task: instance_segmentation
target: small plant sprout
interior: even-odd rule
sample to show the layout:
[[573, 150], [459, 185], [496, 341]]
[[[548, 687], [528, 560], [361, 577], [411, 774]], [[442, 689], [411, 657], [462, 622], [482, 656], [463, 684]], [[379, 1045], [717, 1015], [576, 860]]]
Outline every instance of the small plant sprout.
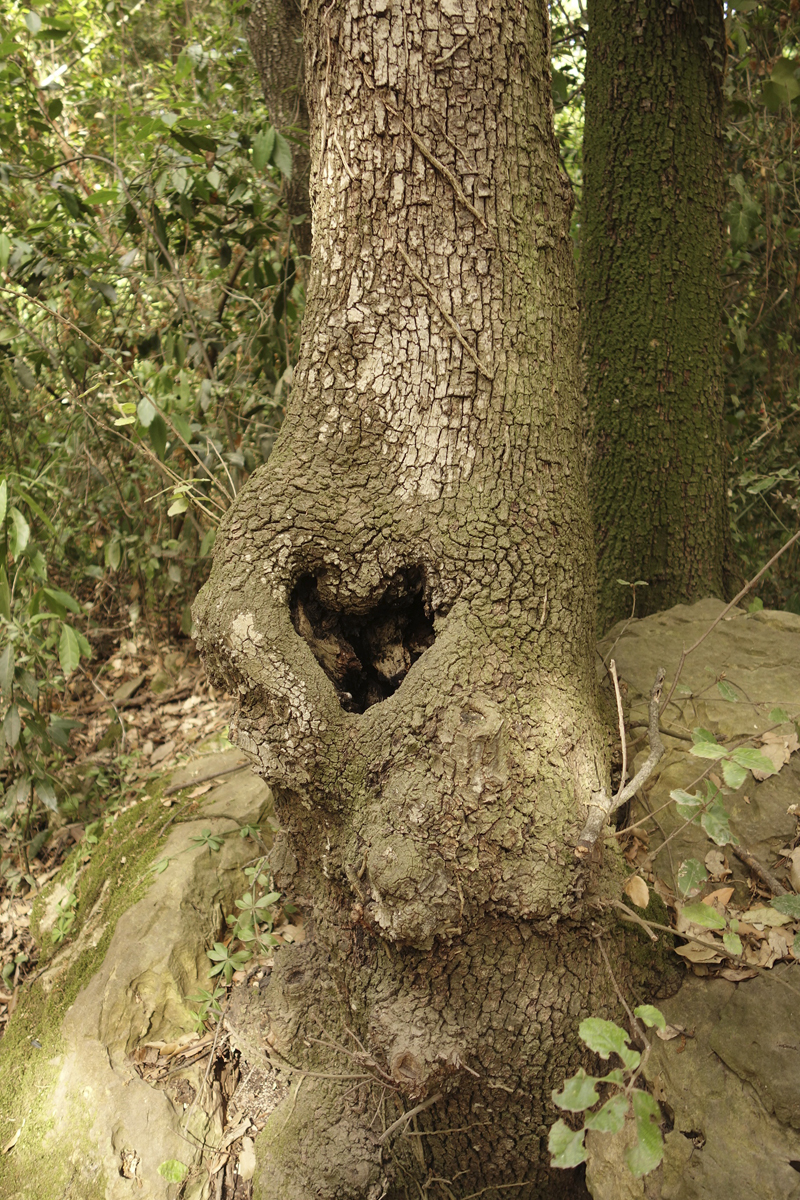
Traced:
[[[663, 1158], [663, 1140], [660, 1128], [661, 1115], [657, 1103], [647, 1091], [635, 1086], [649, 1050], [648, 1045], [644, 1055], [630, 1046], [627, 1032], [613, 1022], [597, 1018], [587, 1018], [579, 1025], [579, 1035], [588, 1048], [606, 1060], [614, 1053], [622, 1062], [622, 1068], [614, 1068], [601, 1078], [588, 1075], [582, 1068], [565, 1083], [561, 1091], [552, 1093], [553, 1102], [561, 1109], [574, 1114], [586, 1114], [580, 1128], [572, 1129], [560, 1117], [551, 1128], [548, 1142], [552, 1166], [562, 1168], [575, 1167], [586, 1160], [585, 1134], [591, 1129], [599, 1133], [620, 1133], [631, 1115], [635, 1124], [636, 1142], [626, 1153], [626, 1161], [633, 1175], [638, 1178], [654, 1170]], [[666, 1021], [661, 1011], [650, 1005], [640, 1005], [633, 1010], [637, 1018], [648, 1027], [666, 1028]], [[597, 1090], [598, 1084], [611, 1093], [603, 1102]]]

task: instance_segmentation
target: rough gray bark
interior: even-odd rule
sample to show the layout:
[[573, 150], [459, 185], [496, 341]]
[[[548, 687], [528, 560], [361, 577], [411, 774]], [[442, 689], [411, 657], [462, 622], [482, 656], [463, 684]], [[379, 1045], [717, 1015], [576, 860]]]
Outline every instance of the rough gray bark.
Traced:
[[546, 1132], [555, 1115], [548, 1096], [578, 1060], [575, 1033], [582, 1015], [608, 1012], [615, 1002], [591, 935], [604, 931], [622, 962], [626, 937], [598, 907], [598, 896], [619, 884], [616, 852], [581, 862], [573, 851], [591, 799], [607, 786], [607, 734], [598, 712], [593, 657], [593, 556], [579, 445], [578, 358], [568, 187], [560, 172], [552, 130], [547, 17], [543, 0], [374, 0], [306, 1], [304, 12], [314, 240], [302, 345], [287, 419], [271, 459], [251, 480], [223, 524], [212, 574], [195, 607], [200, 644], [211, 674], [240, 696], [233, 735], [274, 789], [283, 832], [273, 863], [278, 885], [307, 905], [313, 937], [307, 945], [280, 952], [262, 1004], [265, 1045], [296, 1073], [292, 1095], [261, 1135], [258, 1195], [299, 1198], [465, 1197], [581, 1195], [579, 1183], [547, 1170]]

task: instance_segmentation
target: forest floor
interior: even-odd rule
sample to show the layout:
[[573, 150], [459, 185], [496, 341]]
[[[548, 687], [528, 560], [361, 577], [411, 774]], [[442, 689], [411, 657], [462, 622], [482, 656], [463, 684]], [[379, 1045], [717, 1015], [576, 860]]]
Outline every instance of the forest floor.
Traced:
[[[35, 975], [38, 950], [29, 928], [33, 901], [95, 821], [138, 800], [145, 785], [190, 757], [197, 744], [227, 728], [233, 701], [210, 686], [192, 642], [184, 638], [178, 646], [165, 641], [155, 645], [144, 635], [134, 639], [124, 639], [108, 658], [72, 675], [62, 701], [62, 714], [81, 723], [69, 738], [72, 754], [62, 773], [72, 797], [72, 819], [60, 813], [46, 825], [41, 813], [41, 826], [49, 835], [38, 845], [35, 822], [16, 840], [4, 830], [0, 835], [0, 970], [0, 1037], [16, 1005], [21, 985]], [[23, 845], [31, 838], [35, 853], [26, 857]], [[177, 803], [174, 795], [163, 798], [165, 810]]]

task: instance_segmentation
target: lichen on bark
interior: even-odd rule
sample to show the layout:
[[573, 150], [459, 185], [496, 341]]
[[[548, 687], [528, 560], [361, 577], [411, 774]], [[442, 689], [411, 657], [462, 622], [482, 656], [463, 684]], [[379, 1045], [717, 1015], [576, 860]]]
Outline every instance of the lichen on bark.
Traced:
[[[280, 953], [264, 997], [266, 1046], [298, 1080], [259, 1141], [261, 1193], [293, 1197], [403, 1197], [427, 1182], [431, 1194], [456, 1198], [515, 1184], [523, 1198], [581, 1192], [549, 1174], [545, 1148], [551, 1091], [578, 1060], [574, 1037], [580, 1017], [616, 1004], [590, 935], [605, 930], [622, 952], [625, 938], [596, 907], [597, 895], [618, 883], [619, 860], [611, 845], [603, 861], [580, 863], [572, 852], [590, 799], [607, 785], [607, 736], [598, 711], [593, 654], [593, 551], [581, 459], [575, 287], [569, 234], [570, 190], [560, 170], [552, 129], [547, 13], [540, 0], [497, 0], [490, 9], [471, 0], [352, 0], [336, 5], [310, 0], [303, 5], [307, 99], [310, 121], [313, 246], [302, 342], [287, 419], [269, 462], [255, 474], [224, 521], [211, 578], [195, 604], [199, 642], [211, 675], [239, 695], [232, 734], [272, 786], [283, 831], [272, 860], [278, 884], [306, 905], [313, 935], [308, 945]], [[399, 1116], [420, 1104], [416, 1138]]]

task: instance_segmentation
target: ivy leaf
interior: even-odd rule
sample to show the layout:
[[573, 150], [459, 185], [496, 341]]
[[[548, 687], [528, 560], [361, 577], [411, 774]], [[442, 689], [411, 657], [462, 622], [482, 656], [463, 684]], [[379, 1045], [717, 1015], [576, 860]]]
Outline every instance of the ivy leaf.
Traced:
[[573, 1131], [560, 1119], [551, 1127], [548, 1139], [548, 1146], [551, 1156], [551, 1167], [568, 1168], [577, 1166], [586, 1161], [586, 1151], [584, 1145], [585, 1129]]
[[561, 1092], [552, 1092], [553, 1102], [560, 1108], [573, 1112], [580, 1112], [592, 1107], [599, 1099], [596, 1089], [597, 1080], [593, 1077], [588, 1075], [583, 1068], [579, 1068], [576, 1074], [565, 1082]]
[[627, 1045], [627, 1033], [613, 1022], [598, 1018], [587, 1018], [579, 1025], [579, 1035], [586, 1045], [604, 1058], [608, 1058], [611, 1053], [616, 1053], [629, 1070], [634, 1070], [641, 1060], [641, 1055]]
[[649, 1093], [641, 1090], [635, 1090], [632, 1095], [633, 1110], [636, 1123], [637, 1143], [625, 1153], [626, 1162], [635, 1178], [639, 1178], [655, 1169], [663, 1158], [663, 1140], [659, 1126], [661, 1117], [657, 1103]]
[[650, 1028], [655, 1027], [662, 1030], [666, 1029], [666, 1020], [662, 1012], [654, 1006], [647, 1004], [638, 1005], [634, 1010], [634, 1014]]
[[629, 1106], [628, 1098], [623, 1093], [612, 1096], [596, 1113], [587, 1115], [584, 1125], [585, 1129], [605, 1133], [618, 1133], [622, 1131]]

